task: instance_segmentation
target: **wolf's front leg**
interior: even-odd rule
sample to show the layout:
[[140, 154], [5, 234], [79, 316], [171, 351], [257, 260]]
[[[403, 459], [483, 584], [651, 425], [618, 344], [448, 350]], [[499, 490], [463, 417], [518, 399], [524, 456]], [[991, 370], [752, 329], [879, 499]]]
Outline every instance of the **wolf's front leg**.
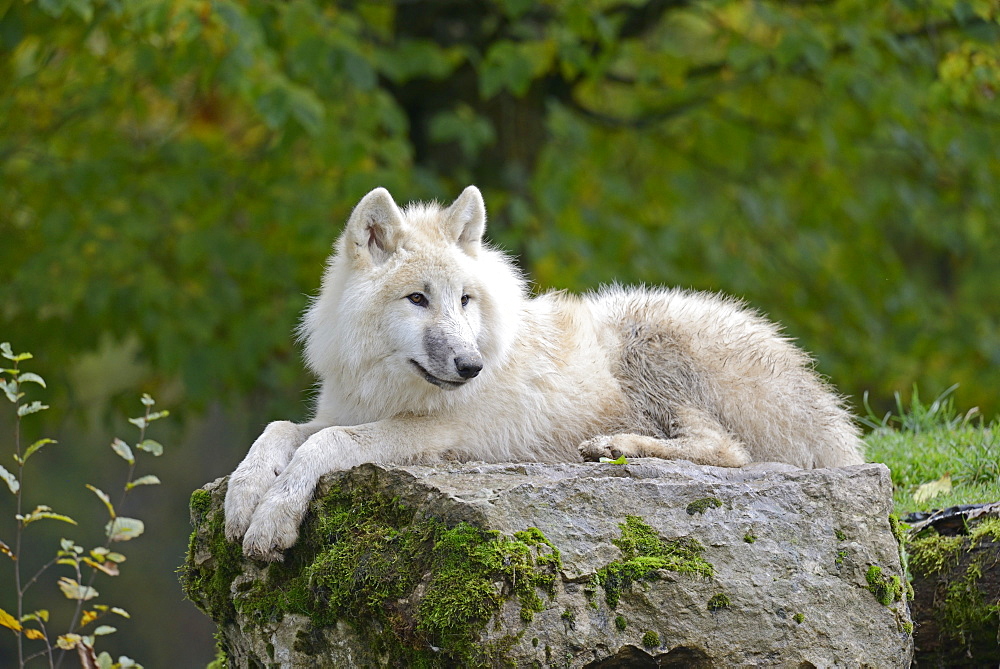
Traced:
[[282, 551], [292, 546], [298, 538], [298, 530], [320, 477], [329, 472], [349, 469], [366, 462], [401, 463], [432, 462], [439, 458], [441, 453], [456, 446], [457, 440], [455, 431], [439, 421], [427, 418], [407, 417], [348, 427], [330, 427], [317, 432], [295, 451], [294, 456], [266, 493], [254, 512], [243, 542], [244, 554], [249, 557], [271, 561], [282, 559]]
[[321, 427], [313, 423], [299, 425], [286, 421], [277, 421], [269, 424], [251, 447], [247, 455], [230, 477], [225, 500], [226, 537], [232, 541], [237, 541], [243, 537], [250, 524], [254, 512], [267, 491], [286, 467], [297, 449], [307, 438]]

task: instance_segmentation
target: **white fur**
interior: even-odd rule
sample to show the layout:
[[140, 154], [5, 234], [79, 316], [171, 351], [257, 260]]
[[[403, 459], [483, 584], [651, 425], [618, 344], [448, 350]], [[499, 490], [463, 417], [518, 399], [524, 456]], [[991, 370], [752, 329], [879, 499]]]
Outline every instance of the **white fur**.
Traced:
[[[297, 539], [298, 526], [321, 475], [367, 462], [430, 463], [446, 459], [505, 461], [572, 461], [620, 454], [684, 459], [707, 464], [736, 467], [752, 461], [783, 461], [802, 467], [829, 467], [861, 463], [858, 433], [841, 401], [812, 370], [810, 359], [781, 335], [778, 328], [730, 298], [681, 290], [611, 287], [581, 298], [559, 292], [529, 298], [523, 278], [506, 256], [482, 243], [486, 211], [479, 191], [470, 185], [447, 210], [432, 204], [414, 204], [401, 211], [384, 188], [371, 191], [355, 208], [329, 262], [320, 294], [305, 314], [300, 330], [309, 367], [323, 381], [314, 419], [300, 426], [283, 420], [269, 425], [230, 478], [226, 500], [227, 536], [242, 540], [247, 555], [274, 561]], [[458, 368], [477, 364], [483, 367], [475, 378], [463, 378]]]

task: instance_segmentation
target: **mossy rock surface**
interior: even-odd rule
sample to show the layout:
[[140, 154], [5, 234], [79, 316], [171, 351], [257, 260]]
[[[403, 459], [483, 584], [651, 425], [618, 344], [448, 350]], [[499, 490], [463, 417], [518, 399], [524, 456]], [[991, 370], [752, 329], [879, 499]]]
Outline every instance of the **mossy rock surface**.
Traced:
[[914, 599], [912, 605], [912, 613], [915, 626], [915, 653], [920, 666], [939, 667], [968, 666], [994, 667], [1000, 665], [1000, 518], [993, 516], [969, 522], [963, 534], [944, 536], [929, 528], [908, 542], [909, 565], [913, 578]]
[[[901, 576], [898, 546], [888, 520], [891, 488], [885, 467], [872, 465], [833, 470], [791, 470], [782, 466], [726, 469], [643, 459], [627, 465], [588, 464], [452, 465], [395, 468], [369, 465], [324, 477], [302, 528], [301, 539], [278, 564], [245, 561], [239, 546], [227, 542], [222, 534], [225, 478], [192, 495], [194, 532], [182, 579], [187, 595], [220, 625], [220, 644], [232, 667], [642, 666], [683, 661], [690, 666], [756, 666], [763, 662], [797, 666], [908, 666], [912, 645], [905, 596], [883, 604], [869, 589], [865, 574], [873, 564], [889, 579]], [[703, 513], [688, 513], [692, 501], [718, 499]], [[852, 527], [850, 540], [837, 537], [836, 527]], [[745, 541], [748, 526], [754, 528], [755, 542]]]

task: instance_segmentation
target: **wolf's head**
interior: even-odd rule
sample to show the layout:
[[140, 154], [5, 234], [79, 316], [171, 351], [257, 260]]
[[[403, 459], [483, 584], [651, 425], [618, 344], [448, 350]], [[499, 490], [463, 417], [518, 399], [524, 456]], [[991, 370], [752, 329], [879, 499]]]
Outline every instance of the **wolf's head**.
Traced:
[[501, 253], [483, 244], [486, 213], [481, 193], [471, 185], [448, 207], [417, 203], [400, 209], [385, 188], [374, 189], [353, 210], [324, 277], [322, 293], [306, 314], [301, 331], [307, 337], [306, 355], [311, 367], [325, 381], [330, 380], [359, 402], [384, 406], [378, 414], [423, 410], [442, 401], [440, 390], [455, 391], [483, 381], [511, 347], [525, 289], [519, 274]]

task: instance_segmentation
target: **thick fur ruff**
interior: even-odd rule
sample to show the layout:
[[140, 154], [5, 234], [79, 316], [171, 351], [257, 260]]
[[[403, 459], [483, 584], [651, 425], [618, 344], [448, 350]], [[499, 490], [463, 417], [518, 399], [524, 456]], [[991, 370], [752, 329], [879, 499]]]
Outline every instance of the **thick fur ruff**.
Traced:
[[313, 421], [299, 425], [284, 421], [269, 424], [230, 479], [226, 501], [227, 535], [242, 540], [247, 555], [275, 560], [297, 539], [297, 528], [320, 475], [366, 462], [413, 464], [453, 459], [492, 461], [569, 461], [619, 456], [672, 458], [719, 466], [739, 466], [756, 461], [781, 461], [801, 467], [833, 467], [862, 463], [859, 434], [841, 400], [813, 371], [811, 359], [782, 335], [778, 327], [732, 298], [675, 289], [611, 287], [580, 297], [558, 292], [530, 298], [522, 276], [502, 252], [484, 245], [485, 209], [480, 192], [470, 185], [449, 208], [417, 203], [401, 211], [385, 189], [372, 190], [355, 208], [328, 264], [320, 294], [307, 311], [300, 328], [308, 365], [322, 382]]

